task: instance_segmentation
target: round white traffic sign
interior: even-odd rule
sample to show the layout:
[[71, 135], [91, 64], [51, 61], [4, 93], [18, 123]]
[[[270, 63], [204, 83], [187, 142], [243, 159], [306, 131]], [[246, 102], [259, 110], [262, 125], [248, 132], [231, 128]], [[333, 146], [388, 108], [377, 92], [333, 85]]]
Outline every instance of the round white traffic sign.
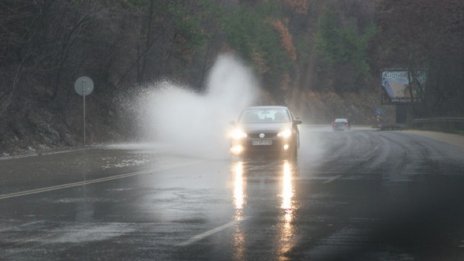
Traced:
[[86, 76], [81, 76], [75, 81], [74, 88], [77, 94], [81, 95], [82, 96], [86, 96], [92, 93], [92, 92], [94, 88], [94, 84], [91, 78], [90, 78]]

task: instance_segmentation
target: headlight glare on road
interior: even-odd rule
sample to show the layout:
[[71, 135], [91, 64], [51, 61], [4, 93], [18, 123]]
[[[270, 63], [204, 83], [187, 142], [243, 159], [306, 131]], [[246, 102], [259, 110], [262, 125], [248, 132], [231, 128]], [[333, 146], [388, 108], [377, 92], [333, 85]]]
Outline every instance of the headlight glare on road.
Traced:
[[287, 139], [291, 137], [292, 135], [292, 133], [291, 129], [286, 129], [282, 130], [281, 132], [279, 132], [277, 136], [283, 138], [283, 139]]
[[242, 130], [244, 129], [239, 128], [235, 128], [237, 129], [234, 129], [229, 133], [229, 137], [232, 139], [236, 140], [240, 140], [246, 138], [247, 136], [247, 134]]
[[242, 154], [243, 150], [244, 152], [244, 149], [242, 145], [236, 145], [232, 147], [231, 146], [230, 152], [231, 150], [231, 153], [235, 155], [239, 155]]

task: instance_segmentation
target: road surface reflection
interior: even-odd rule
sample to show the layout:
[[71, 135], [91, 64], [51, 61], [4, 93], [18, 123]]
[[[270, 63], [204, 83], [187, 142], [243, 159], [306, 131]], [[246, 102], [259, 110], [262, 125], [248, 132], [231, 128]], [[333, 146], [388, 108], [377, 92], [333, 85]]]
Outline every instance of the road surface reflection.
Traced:
[[233, 180], [233, 200], [235, 208], [235, 214], [234, 219], [238, 224], [235, 228], [233, 237], [234, 253], [234, 260], [244, 260], [245, 258], [244, 253], [245, 255], [246, 244], [244, 230], [240, 225], [240, 221], [244, 218], [243, 213], [243, 208], [245, 203], [246, 197], [246, 183], [244, 177], [244, 169], [243, 162], [239, 161], [234, 163], [232, 168]]
[[[295, 167], [291, 162], [285, 160], [274, 164], [263, 164], [262, 166], [241, 161], [233, 162], [231, 169], [232, 179], [233, 184], [232, 188], [234, 211], [234, 219], [237, 223], [233, 236], [234, 254], [234, 260], [241, 260], [246, 259], [245, 253], [246, 245], [246, 236], [244, 230], [242, 221], [246, 219], [247, 203], [247, 197], [253, 197], [247, 194], [247, 177], [253, 178], [258, 174], [261, 178], [263, 174], [269, 179], [278, 181], [270, 183], [278, 186], [274, 192], [275, 198], [277, 203], [276, 208], [280, 208], [280, 214], [278, 218], [277, 231], [276, 239], [278, 244], [277, 255], [279, 260], [285, 260], [286, 253], [291, 250], [294, 244], [294, 217], [297, 204], [294, 199], [295, 191], [294, 183]], [[254, 211], [258, 211], [256, 208]]]
[[285, 254], [293, 247], [294, 229], [293, 223], [294, 215], [294, 204], [293, 199], [294, 193], [293, 178], [293, 174], [292, 165], [288, 161], [284, 161], [282, 168], [283, 170], [281, 183], [282, 191], [280, 196], [282, 201], [281, 204], [282, 215], [279, 227], [279, 239], [278, 260], [286, 260]]
[[233, 172], [234, 178], [234, 191], [233, 195], [235, 208], [239, 213], [243, 209], [245, 202], [246, 193], [245, 188], [245, 181], [243, 175], [244, 169], [243, 162], [240, 161], [235, 163]]

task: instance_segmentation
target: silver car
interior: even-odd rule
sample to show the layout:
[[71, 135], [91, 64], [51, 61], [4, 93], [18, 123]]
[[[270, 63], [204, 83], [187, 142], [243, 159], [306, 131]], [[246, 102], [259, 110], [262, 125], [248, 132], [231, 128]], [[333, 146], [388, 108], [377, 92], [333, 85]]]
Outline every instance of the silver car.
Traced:
[[332, 127], [334, 131], [340, 131], [349, 130], [351, 126], [350, 127], [350, 122], [345, 118], [336, 118], [332, 123]]
[[292, 159], [296, 159], [299, 145], [299, 134], [298, 125], [303, 122], [296, 118], [288, 108], [284, 106], [255, 106], [246, 108], [239, 116], [238, 121], [233, 123], [233, 129], [229, 132], [230, 143], [231, 145], [230, 150], [233, 155], [239, 156], [257, 154], [270, 153]]

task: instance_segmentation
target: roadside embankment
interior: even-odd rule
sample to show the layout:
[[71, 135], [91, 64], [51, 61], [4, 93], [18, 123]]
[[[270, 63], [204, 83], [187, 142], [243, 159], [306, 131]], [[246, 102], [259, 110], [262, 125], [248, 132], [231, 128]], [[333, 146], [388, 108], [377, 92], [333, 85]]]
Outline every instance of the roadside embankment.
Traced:
[[434, 131], [453, 133], [464, 134], [464, 117], [436, 117], [434, 118], [430, 118], [414, 119], [411, 123], [411, 127], [414, 129]]
[[433, 131], [413, 130], [404, 130], [403, 132], [426, 137], [446, 143], [454, 145], [464, 149], [464, 135], [455, 134], [440, 132]]

